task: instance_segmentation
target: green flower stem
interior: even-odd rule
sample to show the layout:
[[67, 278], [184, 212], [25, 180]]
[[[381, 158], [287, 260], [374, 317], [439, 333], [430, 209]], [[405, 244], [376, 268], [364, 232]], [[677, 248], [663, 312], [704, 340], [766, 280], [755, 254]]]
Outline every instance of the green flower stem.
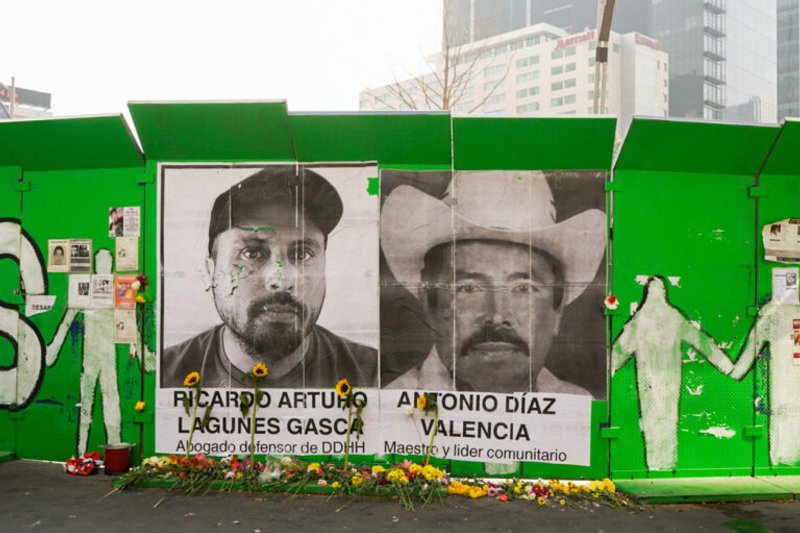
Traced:
[[254, 388], [254, 392], [252, 410], [251, 420], [250, 443], [250, 467], [252, 471], [254, 464], [254, 443], [256, 420], [257, 405], [258, 391], [259, 389], [258, 384], [258, 380], [256, 379]]
[[438, 407], [435, 410], [434, 427], [432, 433], [431, 431], [431, 436], [428, 448], [426, 457], [425, 464], [430, 464], [430, 459], [434, 442], [438, 429], [439, 412]]
[[197, 411], [199, 400], [200, 388], [199, 386], [195, 388], [195, 394], [193, 398], [192, 412], [191, 419], [191, 427], [185, 457], [188, 458], [190, 454], [192, 441], [196, 423]]
[[352, 426], [353, 404], [351, 395], [348, 399], [348, 424], [346, 436], [346, 442], [345, 459], [344, 468], [347, 472], [349, 462], [350, 442]]

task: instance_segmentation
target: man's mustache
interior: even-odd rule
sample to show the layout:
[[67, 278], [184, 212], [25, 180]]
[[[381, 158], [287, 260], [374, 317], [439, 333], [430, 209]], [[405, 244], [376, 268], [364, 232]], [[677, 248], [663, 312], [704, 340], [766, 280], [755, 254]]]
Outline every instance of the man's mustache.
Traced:
[[304, 320], [308, 318], [308, 312], [306, 306], [301, 303], [288, 292], [283, 291], [273, 293], [263, 299], [253, 302], [248, 309], [248, 315], [251, 317], [268, 314], [273, 307], [280, 307], [280, 311], [284, 312], [288, 306], [293, 312]]
[[529, 354], [529, 345], [511, 328], [494, 326], [496, 325], [487, 324], [470, 336], [462, 345], [458, 353], [462, 356], [467, 355], [476, 345], [487, 342], [499, 342], [508, 343], [514, 346], [518, 350], [527, 355]]

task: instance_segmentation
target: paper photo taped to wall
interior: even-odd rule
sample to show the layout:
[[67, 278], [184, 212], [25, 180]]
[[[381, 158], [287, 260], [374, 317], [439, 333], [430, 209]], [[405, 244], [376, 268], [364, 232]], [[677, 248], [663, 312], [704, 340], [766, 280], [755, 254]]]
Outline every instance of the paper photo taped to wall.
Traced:
[[290, 164], [204, 165], [160, 165], [159, 210], [161, 292], [159, 374], [161, 387], [181, 387], [188, 372], [200, 371], [204, 387], [253, 387], [246, 375], [258, 361], [267, 364], [270, 374], [263, 386], [279, 388], [332, 387], [343, 377], [359, 388], [378, 386], [378, 243], [379, 201], [368, 193], [369, 179], [378, 177], [375, 164]]
[[383, 170], [381, 174], [382, 191], [381, 230], [381, 383], [384, 388], [505, 392], [559, 392], [606, 397], [605, 319], [602, 311], [605, 283], [606, 216], [603, 172], [486, 171], [416, 172]]

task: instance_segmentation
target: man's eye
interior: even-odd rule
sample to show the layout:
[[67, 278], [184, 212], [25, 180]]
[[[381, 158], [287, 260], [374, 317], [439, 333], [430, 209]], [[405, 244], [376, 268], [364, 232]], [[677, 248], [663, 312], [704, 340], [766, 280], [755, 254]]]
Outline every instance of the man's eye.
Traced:
[[457, 284], [456, 287], [456, 292], [463, 293], [473, 293], [477, 292], [481, 290], [481, 286], [476, 284]]
[[510, 287], [511, 292], [520, 293], [524, 293], [537, 292], [541, 289], [541, 285], [533, 281], [525, 281], [523, 282], [518, 282], [514, 284]]
[[240, 255], [243, 259], [250, 260], [261, 260], [266, 259], [267, 255], [263, 249], [255, 247], [247, 247], [241, 250]]
[[308, 248], [299, 248], [294, 252], [294, 257], [296, 262], [305, 262], [310, 260], [314, 258], [316, 254], [315, 255], [314, 251]]

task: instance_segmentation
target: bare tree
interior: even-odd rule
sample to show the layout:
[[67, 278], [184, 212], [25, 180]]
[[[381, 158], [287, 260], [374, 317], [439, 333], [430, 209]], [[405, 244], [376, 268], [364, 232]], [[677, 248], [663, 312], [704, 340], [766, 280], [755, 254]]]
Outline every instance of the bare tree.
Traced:
[[[431, 73], [401, 81], [397, 79], [386, 88], [395, 101], [381, 100], [380, 103], [391, 109], [432, 110], [450, 110], [460, 103], [464, 102], [469, 95], [469, 88], [475, 87], [476, 79], [482, 73], [481, 62], [493, 53], [492, 46], [487, 45], [481, 46], [457, 44], [457, 37], [462, 21], [450, 19], [448, 11], [447, 2], [443, 2], [442, 33], [442, 52], [427, 60], [433, 69]], [[503, 72], [485, 92], [481, 98], [465, 111], [471, 113], [480, 110], [502, 85], [509, 74], [513, 53], [504, 66]]]

